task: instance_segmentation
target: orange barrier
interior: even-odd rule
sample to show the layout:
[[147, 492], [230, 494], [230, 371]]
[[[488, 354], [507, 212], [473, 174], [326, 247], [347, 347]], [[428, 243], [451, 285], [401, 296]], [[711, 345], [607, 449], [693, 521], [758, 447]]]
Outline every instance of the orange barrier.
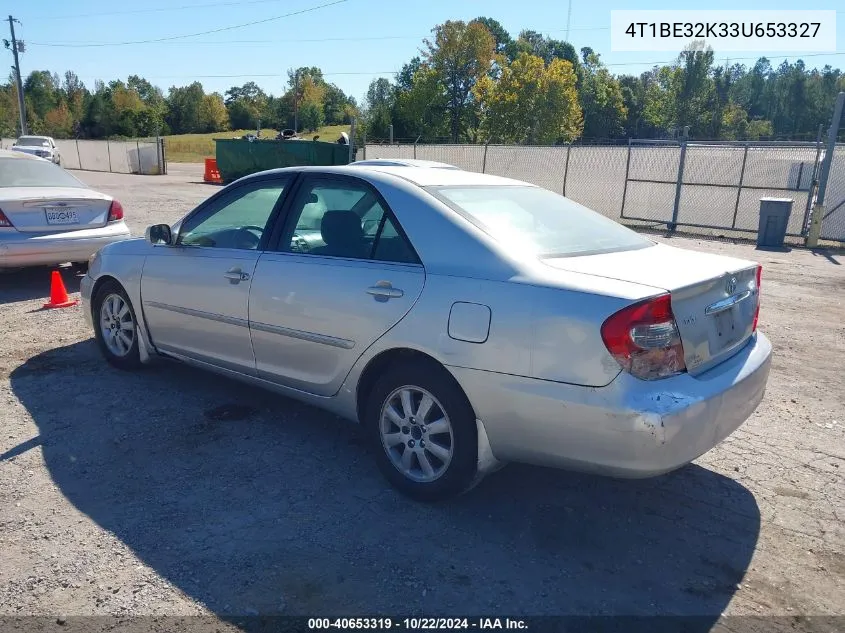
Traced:
[[42, 306], [47, 309], [71, 307], [77, 305], [80, 301], [70, 299], [68, 295], [60, 273], [59, 271], [55, 270], [52, 273], [51, 278], [50, 301]]
[[205, 158], [205, 166], [204, 181], [209, 183], [218, 184], [222, 184], [222, 179], [216, 163], [216, 159], [212, 158]]

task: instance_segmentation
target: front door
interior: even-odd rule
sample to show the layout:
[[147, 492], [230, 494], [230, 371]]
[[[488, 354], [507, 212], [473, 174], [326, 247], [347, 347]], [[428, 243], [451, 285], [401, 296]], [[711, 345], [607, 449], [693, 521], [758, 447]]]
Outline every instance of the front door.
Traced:
[[249, 302], [250, 327], [259, 377], [310, 393], [326, 396], [335, 394], [356, 361], [369, 346], [405, 316], [421, 293], [426, 275], [411, 245], [384, 201], [369, 184], [357, 178], [345, 176], [306, 176], [291, 206], [277, 252], [263, 252], [256, 267]]
[[255, 374], [255, 363], [248, 325], [248, 298], [257, 260], [269, 235], [269, 227], [281, 202], [289, 176], [252, 181], [209, 200], [186, 218], [178, 229], [178, 237], [175, 246], [157, 245], [145, 263], [141, 283], [142, 305], [153, 343], [162, 352], [176, 354], [246, 374]]

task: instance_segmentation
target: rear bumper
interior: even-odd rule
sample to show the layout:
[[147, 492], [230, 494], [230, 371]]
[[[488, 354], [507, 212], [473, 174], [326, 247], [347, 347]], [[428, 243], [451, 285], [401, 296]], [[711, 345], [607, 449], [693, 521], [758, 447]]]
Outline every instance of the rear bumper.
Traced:
[[105, 227], [54, 234], [7, 232], [0, 233], [0, 268], [15, 268], [31, 266], [52, 265], [68, 262], [86, 262], [92, 254], [108, 244], [131, 238], [129, 228], [122, 222]]
[[762, 333], [757, 333], [734, 357], [695, 377], [685, 374], [659, 381], [641, 381], [624, 372], [606, 388], [591, 388], [454, 367], [450, 369], [464, 389], [485, 429], [495, 459], [571, 469], [629, 478], [651, 477], [679, 468], [707, 452], [732, 433], [754, 412], [764, 395], [771, 363], [771, 344]]

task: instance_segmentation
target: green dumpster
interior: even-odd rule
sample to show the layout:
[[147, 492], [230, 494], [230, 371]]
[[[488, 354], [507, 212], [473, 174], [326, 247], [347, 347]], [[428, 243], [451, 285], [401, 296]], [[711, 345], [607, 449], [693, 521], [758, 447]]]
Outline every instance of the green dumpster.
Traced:
[[222, 179], [226, 184], [249, 174], [271, 169], [295, 166], [321, 166], [344, 165], [349, 164], [349, 146], [345, 144], [299, 140], [280, 140], [214, 139], [216, 146], [216, 163]]

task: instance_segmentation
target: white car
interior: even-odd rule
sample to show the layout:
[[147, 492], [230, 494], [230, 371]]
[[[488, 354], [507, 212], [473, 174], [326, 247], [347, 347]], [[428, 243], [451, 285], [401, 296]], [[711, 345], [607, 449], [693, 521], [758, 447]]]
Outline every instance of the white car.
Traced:
[[67, 262], [85, 264], [91, 255], [104, 245], [130, 238], [130, 232], [124, 221], [124, 212], [121, 204], [110, 196], [91, 189], [61, 167], [27, 153], [0, 150], [0, 269], [59, 264]]
[[58, 165], [61, 165], [61, 157], [60, 152], [56, 145], [55, 141], [52, 137], [44, 136], [30, 136], [20, 136], [12, 147], [12, 151], [22, 152], [48, 160]]

